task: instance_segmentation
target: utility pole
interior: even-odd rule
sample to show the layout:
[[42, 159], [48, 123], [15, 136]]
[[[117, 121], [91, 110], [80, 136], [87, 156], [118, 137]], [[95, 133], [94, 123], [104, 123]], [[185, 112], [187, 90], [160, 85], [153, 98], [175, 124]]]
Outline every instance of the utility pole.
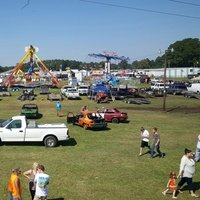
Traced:
[[164, 84], [163, 99], [163, 111], [166, 111], [166, 99], [167, 95], [166, 86], [166, 77], [167, 63], [167, 54], [169, 51], [172, 52], [175, 50], [172, 48], [170, 49], [165, 50], [165, 54], [164, 55], [165, 59], [164, 66], [164, 79], [163, 80]]

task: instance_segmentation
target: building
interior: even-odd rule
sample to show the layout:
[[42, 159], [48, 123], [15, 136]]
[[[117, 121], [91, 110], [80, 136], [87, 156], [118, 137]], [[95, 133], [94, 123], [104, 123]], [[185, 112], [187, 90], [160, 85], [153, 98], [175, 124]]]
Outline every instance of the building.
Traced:
[[[200, 68], [194, 67], [187, 67], [183, 68], [179, 67], [181, 68], [167, 68], [166, 71], [166, 77], [169, 78], [192, 78], [200, 75]], [[137, 71], [143, 72], [145, 74], [150, 76], [151, 77], [163, 77], [164, 75], [164, 68], [160, 68], [156, 69], [140, 69]]]

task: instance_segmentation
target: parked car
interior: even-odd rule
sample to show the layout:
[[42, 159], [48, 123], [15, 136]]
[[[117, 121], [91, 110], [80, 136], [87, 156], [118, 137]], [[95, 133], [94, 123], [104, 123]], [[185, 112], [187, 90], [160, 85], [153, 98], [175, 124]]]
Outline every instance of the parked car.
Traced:
[[[156, 82], [156, 83], [151, 85], [151, 89], [154, 90], [164, 90], [164, 83], [162, 82]], [[168, 87], [166, 84], [166, 89]]]
[[50, 92], [51, 94], [50, 89], [48, 85], [41, 85], [40, 88], [40, 94], [43, 95], [50, 94]]
[[72, 86], [68, 85], [66, 85], [62, 87], [61, 90], [61, 94], [63, 94], [64, 96], [64, 94], [68, 88], [72, 88]]
[[188, 91], [200, 94], [200, 83], [192, 83], [187, 87]]
[[124, 112], [120, 112], [117, 108], [102, 108], [104, 109], [97, 110], [97, 113], [101, 115], [101, 117], [105, 119], [106, 122], [111, 122], [115, 123], [124, 122], [128, 119], [128, 114]]
[[84, 115], [81, 114], [75, 115], [72, 113], [68, 113], [67, 117], [67, 121], [68, 123], [72, 123], [80, 126], [85, 128], [86, 129], [105, 129], [107, 126], [107, 124], [103, 118], [97, 113], [91, 112], [89, 112]]
[[25, 115], [27, 119], [28, 118], [37, 118], [39, 113], [39, 110], [37, 104], [24, 104], [21, 109], [21, 115]]
[[88, 95], [88, 86], [79, 86], [78, 91], [80, 96], [81, 95], [86, 95], [84, 96]]
[[184, 94], [187, 90], [187, 88], [185, 84], [173, 84], [168, 87], [170, 88], [167, 88], [167, 94], [174, 94], [172, 95], [180, 94]]
[[68, 98], [69, 99], [81, 99], [79, 93], [77, 89], [73, 88], [69, 88], [64, 92], [64, 96]]
[[11, 94], [8, 90], [8, 88], [4, 86], [0, 86], [0, 96], [11, 96]]
[[24, 88], [23, 90], [23, 94], [16, 99], [23, 101], [27, 100], [31, 101], [35, 99], [34, 88]]
[[95, 101], [98, 103], [108, 103], [109, 102], [109, 98], [107, 93], [105, 92], [97, 92], [97, 94], [95, 96]]
[[51, 93], [47, 95], [47, 100], [54, 101], [62, 101], [63, 99], [63, 98], [62, 94], [52, 93]]
[[136, 93], [136, 89], [132, 88], [122, 88], [116, 89], [118, 88], [113, 88], [111, 89], [112, 97], [116, 100], [124, 100], [125, 98], [129, 98], [134, 97]]

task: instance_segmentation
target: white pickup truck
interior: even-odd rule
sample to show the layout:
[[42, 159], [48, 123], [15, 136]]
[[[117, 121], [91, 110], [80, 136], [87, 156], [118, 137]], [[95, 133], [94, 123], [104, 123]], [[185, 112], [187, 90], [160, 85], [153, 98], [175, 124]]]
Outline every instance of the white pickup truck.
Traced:
[[13, 116], [12, 118], [5, 121], [0, 124], [0, 142], [43, 142], [46, 147], [54, 147], [61, 141], [65, 141], [69, 140], [68, 129], [64, 123], [52, 124], [38, 124], [34, 121], [27, 121], [26, 117], [24, 116]]

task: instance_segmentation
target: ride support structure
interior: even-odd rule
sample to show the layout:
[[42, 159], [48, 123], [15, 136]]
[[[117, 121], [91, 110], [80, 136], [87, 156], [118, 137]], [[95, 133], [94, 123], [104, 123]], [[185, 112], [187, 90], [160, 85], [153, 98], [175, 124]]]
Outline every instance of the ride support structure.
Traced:
[[[36, 54], [36, 53], [38, 50], [38, 48], [31, 45], [29, 46], [31, 47], [25, 48], [26, 52], [22, 59], [20, 61], [7, 77], [4, 79], [3, 84], [5, 86], [10, 86], [16, 83], [15, 81], [15, 77], [19, 70], [21, 70], [25, 62], [29, 57], [30, 59], [30, 67], [28, 73], [31, 76], [33, 72], [33, 69], [34, 59], [36, 59], [37, 65], [37, 66], [41, 68], [41, 70], [45, 72], [50, 75], [51, 79], [51, 82], [58, 87], [59, 83], [56, 77], [51, 73], [47, 67], [42, 61]], [[40, 65], [37, 64], [39, 63]]]

